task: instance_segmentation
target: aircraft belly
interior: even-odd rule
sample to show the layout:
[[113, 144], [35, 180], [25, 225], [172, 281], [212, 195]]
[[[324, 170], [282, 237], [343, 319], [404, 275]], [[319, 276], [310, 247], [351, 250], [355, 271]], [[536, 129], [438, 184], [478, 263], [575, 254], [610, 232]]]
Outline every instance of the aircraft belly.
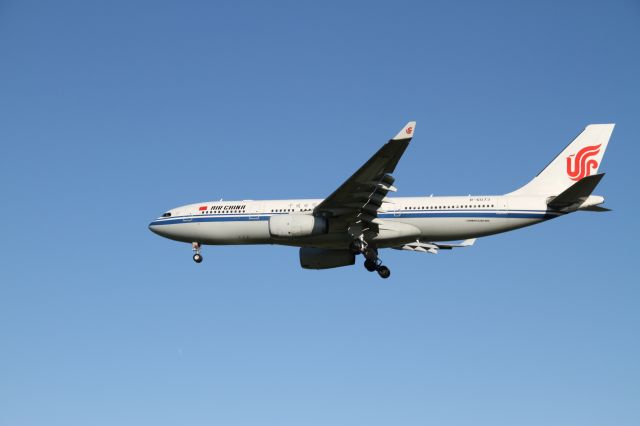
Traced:
[[422, 239], [433, 241], [448, 241], [472, 238], [492, 235], [539, 222], [539, 219], [509, 219], [505, 217], [473, 218], [468, 217], [452, 218], [441, 218], [436, 217], [428, 218], [403, 219], [403, 222], [411, 224], [420, 229]]
[[270, 237], [268, 227], [268, 221], [257, 221], [224, 222], [218, 223], [205, 223], [200, 233], [202, 236], [200, 241], [205, 244], [260, 244], [269, 243]]
[[235, 222], [231, 221], [221, 222], [205, 222], [183, 223], [162, 226], [162, 234], [168, 238], [185, 242], [199, 242], [203, 244], [213, 245], [220, 244], [265, 244], [270, 243], [270, 238], [267, 221], [255, 220], [257, 221], [241, 221]]
[[502, 232], [509, 231], [525, 227], [536, 224], [549, 219], [550, 218], [541, 219], [535, 218], [537, 219], [527, 218], [504, 218], [505, 224], [505, 228]]

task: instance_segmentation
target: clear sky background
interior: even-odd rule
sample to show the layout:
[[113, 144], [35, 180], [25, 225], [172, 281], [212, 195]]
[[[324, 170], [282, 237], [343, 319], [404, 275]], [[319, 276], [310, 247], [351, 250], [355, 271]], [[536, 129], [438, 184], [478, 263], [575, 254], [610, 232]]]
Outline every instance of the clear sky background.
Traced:
[[[640, 109], [640, 5], [639, 1], [408, 2], [0, 1], [0, 185], [4, 218], [0, 226], [0, 426], [187, 425], [559, 425], [640, 425], [640, 292], [638, 276], [638, 144]], [[396, 171], [398, 195], [504, 194], [529, 180], [589, 123], [618, 123], [601, 168], [608, 173], [596, 192], [606, 197], [611, 214], [579, 213], [520, 231], [480, 239], [473, 248], [430, 255], [385, 250], [381, 255], [393, 274], [386, 282], [357, 266], [326, 271], [306, 271], [299, 268], [297, 249], [282, 247], [205, 247], [203, 264], [193, 264], [190, 246], [159, 238], [147, 230], [148, 223], [168, 208], [203, 200], [317, 197], [327, 196], [407, 121], [418, 120], [415, 137]]]

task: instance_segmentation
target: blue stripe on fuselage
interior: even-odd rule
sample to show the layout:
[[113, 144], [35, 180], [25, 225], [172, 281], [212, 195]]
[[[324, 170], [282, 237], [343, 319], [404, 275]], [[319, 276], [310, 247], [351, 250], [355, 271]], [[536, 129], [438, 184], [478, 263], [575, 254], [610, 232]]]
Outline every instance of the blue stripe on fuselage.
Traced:
[[446, 217], [469, 218], [512, 218], [535, 219], [546, 219], [556, 217], [560, 214], [544, 212], [536, 213], [531, 212], [525, 213], [516, 213], [478, 212], [463, 212], [465, 211], [453, 212], [435, 211], [425, 213], [421, 212], [411, 213], [412, 212], [395, 213], [391, 212], [389, 213], [379, 214], [378, 217], [382, 219], [389, 218], [441, 218]]
[[205, 222], [222, 222], [261, 221], [268, 220], [270, 216], [266, 215], [225, 216], [200, 216], [197, 215], [193, 216], [183, 216], [180, 218], [164, 220], [156, 220], [151, 223], [150, 226], [188, 223]]
[[[563, 214], [562, 213], [539, 210], [537, 211], [533, 210], [527, 211], [525, 210], [521, 212], [500, 212], [495, 211], [491, 212], [463, 211], [422, 211], [408, 212], [409, 211], [380, 213], [378, 217], [382, 219], [400, 219], [423, 218], [498, 218], [521, 219], [551, 219]], [[277, 214], [266, 213], [261, 214], [245, 214], [220, 216], [206, 215], [181, 216], [176, 218], [157, 220], [153, 221], [149, 226], [189, 223], [212, 222], [233, 222], [256, 221], [264, 221], [269, 219], [269, 217]]]

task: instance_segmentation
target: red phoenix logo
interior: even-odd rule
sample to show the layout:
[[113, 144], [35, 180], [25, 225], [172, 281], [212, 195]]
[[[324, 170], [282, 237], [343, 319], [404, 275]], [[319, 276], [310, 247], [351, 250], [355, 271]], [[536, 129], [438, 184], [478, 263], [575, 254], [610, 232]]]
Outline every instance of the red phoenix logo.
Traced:
[[406, 134], [410, 135], [412, 133], [413, 129], [413, 127], [407, 127], [406, 132]]
[[601, 144], [597, 145], [587, 146], [578, 151], [578, 153], [566, 157], [567, 169], [567, 174], [571, 180], [578, 181], [583, 178], [590, 175], [592, 170], [597, 168], [599, 163], [596, 159], [591, 158], [599, 153]]

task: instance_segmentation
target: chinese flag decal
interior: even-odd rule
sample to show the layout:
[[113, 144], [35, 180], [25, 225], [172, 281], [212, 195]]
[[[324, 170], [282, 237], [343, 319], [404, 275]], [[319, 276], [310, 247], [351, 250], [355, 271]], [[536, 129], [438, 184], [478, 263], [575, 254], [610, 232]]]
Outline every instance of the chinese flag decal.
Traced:
[[199, 211], [205, 211], [207, 210], [207, 206], [200, 206], [199, 209]]

